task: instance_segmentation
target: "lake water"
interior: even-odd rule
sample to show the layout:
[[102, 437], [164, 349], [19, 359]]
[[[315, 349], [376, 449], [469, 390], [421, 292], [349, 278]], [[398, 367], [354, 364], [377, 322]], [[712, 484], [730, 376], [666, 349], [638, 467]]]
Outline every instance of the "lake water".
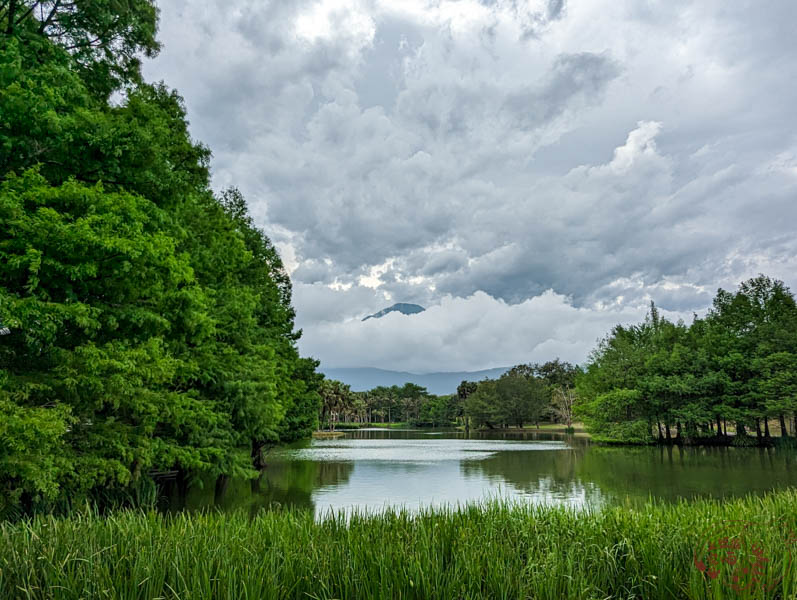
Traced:
[[217, 488], [212, 482], [193, 486], [181, 496], [172, 490], [162, 499], [167, 509], [245, 508], [253, 512], [278, 506], [302, 507], [321, 515], [331, 509], [349, 511], [353, 509], [379, 510], [387, 506], [402, 506], [415, 511], [419, 507], [473, 502], [499, 497], [529, 502], [584, 507], [642, 502], [651, 497], [670, 501], [701, 496], [720, 498], [763, 492], [797, 485], [797, 452], [771, 449], [650, 447], [638, 448], [598, 447], [582, 437], [549, 433], [491, 434], [420, 430], [373, 430], [348, 431], [345, 437], [332, 440], [315, 440], [271, 451], [267, 456], [268, 466], [257, 481], [231, 481]]

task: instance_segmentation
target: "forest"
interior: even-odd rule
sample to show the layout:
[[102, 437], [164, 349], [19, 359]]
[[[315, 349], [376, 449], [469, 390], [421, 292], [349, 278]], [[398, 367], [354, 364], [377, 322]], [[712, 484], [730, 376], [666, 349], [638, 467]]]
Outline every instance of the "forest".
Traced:
[[182, 97], [164, 85], [144, 82], [139, 60], [157, 54], [157, 9], [152, 1], [78, 2], [0, 1], [0, 265], [0, 477], [0, 516], [49, 510], [64, 511], [87, 500], [103, 505], [126, 503], [152, 490], [157, 477], [253, 476], [261, 465], [261, 452], [270, 445], [308, 436], [317, 426], [320, 380], [315, 361], [299, 356], [290, 281], [273, 243], [253, 224], [243, 197], [235, 188], [216, 194], [209, 185], [210, 150], [190, 138]]

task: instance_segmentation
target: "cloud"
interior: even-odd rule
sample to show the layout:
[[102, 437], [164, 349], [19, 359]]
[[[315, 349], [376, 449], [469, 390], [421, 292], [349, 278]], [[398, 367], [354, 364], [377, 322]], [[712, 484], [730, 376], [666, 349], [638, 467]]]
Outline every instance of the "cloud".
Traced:
[[335, 322], [325, 322], [307, 330], [301, 342], [301, 349], [307, 354], [326, 357], [325, 366], [330, 367], [354, 365], [380, 367], [389, 364], [392, 369], [416, 372], [469, 370], [512, 365], [524, 362], [545, 361], [557, 356], [576, 363], [583, 362], [589, 349], [618, 322], [634, 322], [644, 317], [644, 310], [619, 309], [598, 311], [576, 307], [565, 297], [549, 290], [540, 295], [516, 304], [510, 304], [480, 292], [464, 298], [444, 297], [439, 305], [428, 308], [425, 312], [409, 316], [396, 313], [363, 322], [356, 318]]
[[[797, 131], [793, 117], [797, 86], [788, 75], [797, 69], [792, 27], [797, 17], [797, 3], [778, 0], [757, 11], [720, 0], [655, 4], [623, 0], [409, 0], [399, 3], [382, 0], [238, 2], [175, 0], [161, 5], [163, 53], [144, 67], [147, 77], [166, 80], [185, 95], [193, 135], [213, 148], [213, 186], [238, 185], [256, 217], [285, 255], [296, 285], [296, 306], [309, 348], [324, 360], [354, 366], [364, 357], [342, 338], [337, 349], [319, 342], [320, 332], [362, 339], [345, 321], [403, 300], [433, 307], [462, 300], [476, 306], [491, 297], [490, 310], [503, 314], [552, 293], [569, 307], [550, 319], [595, 313], [595, 323], [640, 313], [652, 297], [664, 308], [686, 314], [706, 308], [715, 291], [763, 271], [796, 285]], [[592, 341], [576, 342], [559, 331], [532, 351], [585, 353]], [[453, 325], [438, 337], [458, 348], [467, 334]], [[402, 355], [385, 353], [379, 366], [390, 368]]]

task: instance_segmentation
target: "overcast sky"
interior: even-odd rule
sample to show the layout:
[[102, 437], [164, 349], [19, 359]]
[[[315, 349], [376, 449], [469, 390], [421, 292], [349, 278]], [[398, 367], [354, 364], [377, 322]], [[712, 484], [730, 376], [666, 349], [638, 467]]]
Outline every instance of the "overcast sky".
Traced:
[[[247, 198], [256, 219], [277, 244], [292, 275], [302, 351], [321, 360], [324, 366], [369, 366], [413, 371], [471, 370], [560, 357], [579, 363], [614, 324], [642, 319], [651, 298], [672, 318], [704, 312], [715, 292], [763, 271], [797, 288], [797, 44], [794, 37], [797, 2], [597, 0], [424, 0], [356, 1], [170, 0], [161, 2], [161, 55], [144, 66], [148, 79], [161, 79], [184, 95], [193, 136], [211, 147], [214, 188], [237, 185]], [[420, 315], [360, 319], [395, 302], [416, 302], [430, 309]]]

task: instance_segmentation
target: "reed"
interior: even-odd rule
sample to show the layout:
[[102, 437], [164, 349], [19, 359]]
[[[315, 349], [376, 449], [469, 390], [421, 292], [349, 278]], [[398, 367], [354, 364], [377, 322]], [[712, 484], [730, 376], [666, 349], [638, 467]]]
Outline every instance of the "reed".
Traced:
[[[0, 524], [0, 598], [239, 599], [330, 598], [483, 598], [586, 599], [627, 598], [663, 599], [686, 598], [797, 598], [797, 572], [788, 551], [797, 527], [797, 490], [723, 502], [707, 500], [583, 511], [497, 502], [413, 513], [397, 510], [376, 514], [330, 514], [318, 519], [309, 513], [281, 510], [261, 513], [253, 517], [244, 513], [201, 513], [169, 515], [129, 511], [103, 517], [88, 513], [61, 519], [42, 515], [28, 521]], [[769, 558], [762, 582], [773, 589], [732, 590], [729, 570], [711, 578], [695, 566], [695, 557], [706, 544], [706, 531], [711, 541], [741, 523], [749, 524], [747, 532]]]

